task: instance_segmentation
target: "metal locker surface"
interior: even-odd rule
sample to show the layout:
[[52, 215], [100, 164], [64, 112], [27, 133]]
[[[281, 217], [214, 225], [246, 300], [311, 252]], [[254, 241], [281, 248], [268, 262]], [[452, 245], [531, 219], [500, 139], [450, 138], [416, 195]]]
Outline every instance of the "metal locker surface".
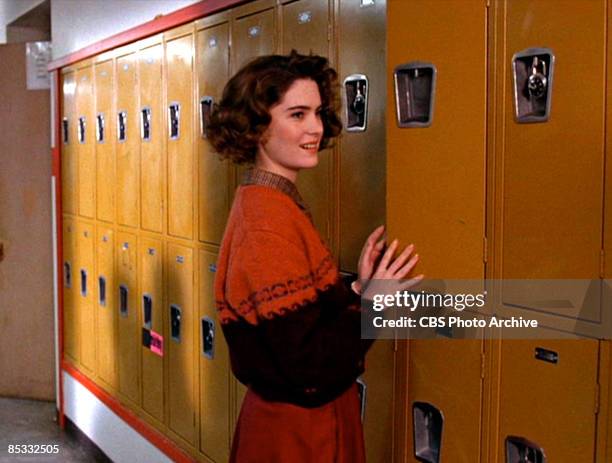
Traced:
[[343, 122], [345, 129], [339, 142], [340, 164], [340, 181], [339, 227], [340, 245], [339, 251], [340, 269], [357, 273], [357, 265], [361, 250], [367, 236], [379, 225], [385, 223], [386, 164], [385, 129], [386, 82], [385, 65], [385, 33], [386, 2], [378, 0], [367, 7], [362, 6], [361, 0], [340, 0], [337, 24], [338, 42], [338, 69], [340, 81], [353, 74], [362, 74], [368, 77], [366, 127], [364, 132], [346, 132], [346, 96], [343, 90], [342, 106]]
[[118, 336], [116, 326], [117, 318], [115, 300], [115, 291], [116, 287], [114, 265], [114, 230], [104, 225], [98, 225], [96, 237], [96, 279], [91, 282], [97, 287], [94, 305], [96, 309], [96, 345], [98, 361], [97, 373], [101, 383], [112, 390], [117, 389]]
[[137, 117], [140, 134], [141, 175], [141, 225], [142, 229], [160, 233], [163, 231], [165, 189], [165, 167], [164, 163], [165, 141], [165, 123], [161, 83], [162, 79], [163, 45], [159, 43], [140, 51], [138, 55], [140, 104]]
[[138, 118], [139, 114], [138, 103], [138, 85], [135, 52], [116, 59], [116, 71], [117, 97], [114, 117], [117, 125], [115, 141], [116, 147], [116, 158], [117, 220], [118, 224], [133, 227], [139, 227], [140, 166], [140, 147]]
[[95, 146], [96, 158], [96, 214], [99, 221], [114, 222], [115, 153], [115, 137], [114, 126], [115, 118], [113, 101], [115, 93], [114, 86], [114, 78], [113, 59], [94, 65], [95, 87], [95, 118], [92, 122], [92, 128]]
[[[266, 1], [264, 2], [256, 2], [234, 10], [234, 18], [232, 26], [232, 34], [231, 41], [232, 45], [231, 58], [231, 75], [235, 74], [242, 66], [252, 59], [258, 56], [271, 54], [275, 52], [275, 37], [276, 31], [274, 1]], [[261, 10], [255, 12], [253, 10], [257, 5], [261, 5]]]
[[228, 462], [232, 432], [230, 426], [230, 385], [232, 378], [228, 348], [216, 315], [216, 310], [213, 285], [216, 269], [217, 254], [201, 248], [199, 254], [199, 302], [200, 310], [199, 314], [200, 326], [198, 330], [199, 335], [200, 393], [200, 433], [201, 451], [214, 462]]
[[195, 392], [195, 354], [197, 343], [194, 337], [194, 278], [195, 274], [194, 253], [192, 248], [172, 243], [167, 243], [167, 272], [168, 304], [166, 308], [169, 321], [169, 336], [166, 343], [169, 383], [167, 396], [169, 404], [169, 427], [186, 441], [193, 445], [196, 437], [195, 420], [197, 410]]
[[[402, 246], [414, 242], [421, 258], [417, 271], [430, 278], [467, 278], [480, 279], [484, 277], [485, 187], [487, 57], [487, 9], [483, 0], [448, 0], [442, 10], [436, 1], [422, 0], [406, 1], [392, 0], [388, 2], [387, 27], [388, 60], [387, 69], [387, 221], [389, 238], [399, 238]], [[415, 61], [426, 61], [434, 64], [438, 74], [433, 122], [428, 128], [398, 128], [393, 77], [395, 66]], [[410, 18], [410, 27], [405, 27], [406, 18]]]
[[542, 449], [548, 461], [591, 462], [595, 453], [596, 421], [596, 393], [598, 361], [598, 340], [525, 340], [523, 341], [501, 342], [501, 354], [499, 360], [502, 366], [499, 381], [498, 426], [496, 430], [497, 444], [496, 463], [505, 463], [506, 441], [509, 436], [522, 437]]
[[96, 166], [94, 141], [95, 137], [94, 130], [95, 126], [94, 119], [93, 74], [91, 65], [75, 71], [76, 83], [76, 119], [77, 135], [75, 143], [78, 160], [78, 206], [80, 216], [95, 219], [95, 170]]
[[77, 237], [76, 222], [68, 216], [64, 215], [62, 227], [63, 241], [63, 289], [64, 295], [63, 302], [64, 324], [64, 353], [76, 367], [79, 361], [80, 353], [79, 333], [80, 329], [80, 318], [79, 313], [76, 309], [77, 290], [79, 290], [78, 265], [76, 261], [77, 251]]
[[[282, 19], [281, 35], [282, 39], [281, 47], [283, 54], [288, 54], [293, 49], [303, 54], [311, 53], [329, 57], [330, 45], [328, 30], [329, 5], [327, 1], [313, 0], [300, 0], [280, 6]], [[330, 244], [334, 227], [332, 223], [333, 219], [332, 176], [335, 149], [329, 148], [318, 153], [319, 164], [311, 169], [303, 169], [298, 176], [297, 186], [313, 217], [315, 224], [325, 240]]]
[[76, 77], [74, 71], [62, 73], [62, 94], [63, 98], [62, 111], [62, 135], [61, 139], [62, 161], [62, 208], [64, 213], [77, 214], [78, 188], [78, 171], [77, 142], [76, 91]]
[[139, 244], [140, 272], [139, 299], [138, 309], [140, 313], [141, 347], [142, 377], [142, 408], [162, 423], [164, 418], [164, 361], [166, 349], [163, 319], [164, 302], [163, 297], [163, 271], [162, 267], [163, 257], [162, 241], [148, 238], [141, 237]]
[[193, 105], [193, 57], [194, 53], [193, 40], [193, 34], [189, 34], [166, 41], [167, 91], [166, 109], [168, 121], [166, 130], [168, 165], [168, 233], [173, 236], [189, 239], [193, 239], [194, 199], [194, 188]]
[[208, 112], [221, 98], [223, 89], [229, 77], [229, 22], [223, 22], [196, 32], [196, 66], [198, 78], [198, 94], [197, 101], [199, 106], [196, 111], [200, 122], [198, 141], [198, 203], [199, 207], [198, 219], [199, 241], [215, 244], [220, 244], [227, 219], [229, 208], [229, 199], [231, 179], [231, 171], [229, 162], [220, 160], [206, 139], [206, 127]]
[[116, 285], [112, 290], [116, 292], [117, 301], [115, 305], [118, 321], [118, 343], [116, 347], [118, 354], [119, 386], [119, 393], [135, 404], [140, 404], [140, 387], [139, 360], [141, 333], [139, 323], [138, 273], [137, 254], [137, 238], [135, 234], [124, 232], [118, 232], [116, 243]]
[[94, 298], [95, 291], [94, 278], [95, 273], [94, 264], [94, 250], [95, 228], [92, 224], [84, 222], [77, 222], [76, 229], [77, 246], [76, 267], [73, 271], [74, 282], [77, 286], [75, 310], [79, 312], [79, 323], [78, 327], [80, 339], [80, 364], [84, 369], [85, 374], [93, 375], [96, 370], [96, 344]]

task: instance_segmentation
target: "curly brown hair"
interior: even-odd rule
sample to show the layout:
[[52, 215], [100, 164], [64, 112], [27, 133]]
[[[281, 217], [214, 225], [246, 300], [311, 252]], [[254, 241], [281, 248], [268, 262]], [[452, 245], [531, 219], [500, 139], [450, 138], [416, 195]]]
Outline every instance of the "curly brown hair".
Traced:
[[342, 124], [338, 115], [339, 100], [338, 95], [337, 73], [329, 64], [327, 58], [316, 55], [302, 55], [293, 50], [289, 55], [270, 55], [258, 57], [244, 66], [229, 80], [224, 89], [222, 99], [214, 108], [207, 126], [207, 138], [215, 150], [223, 158], [227, 158], [238, 164], [254, 162], [261, 138], [271, 121], [269, 109], [280, 102], [286, 92], [297, 79], [311, 79], [317, 83], [322, 103], [321, 118], [323, 125], [323, 137], [318, 150], [328, 147], [331, 139], [339, 135], [342, 129]]

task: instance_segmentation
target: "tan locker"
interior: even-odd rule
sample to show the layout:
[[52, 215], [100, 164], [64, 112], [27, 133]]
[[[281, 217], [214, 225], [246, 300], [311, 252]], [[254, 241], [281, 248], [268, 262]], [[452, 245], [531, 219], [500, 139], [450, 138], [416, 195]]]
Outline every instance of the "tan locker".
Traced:
[[231, 59], [231, 74], [235, 74], [241, 67], [256, 56], [272, 54], [276, 51], [275, 40], [276, 28], [274, 2], [266, 0], [254, 2], [240, 8], [236, 8], [233, 13], [234, 19], [232, 26], [232, 35], [231, 40], [232, 46]]
[[136, 58], [134, 53], [117, 58], [116, 63], [116, 73], [117, 95], [115, 115], [116, 123], [116, 156], [117, 220], [119, 224], [137, 228], [139, 224], [140, 167], [140, 149], [138, 115], [138, 103]]
[[[387, 27], [388, 64], [387, 111], [387, 220], [390, 237], [398, 237], [403, 245], [414, 243], [422, 257], [418, 270], [433, 278], [482, 278], [484, 274], [483, 242], [485, 218], [485, 179], [486, 103], [487, 9], [483, 0], [449, 0], [441, 10], [437, 2], [425, 0], [406, 1], [392, 0], [388, 2]], [[433, 117], [429, 127], [398, 127], [393, 77], [396, 66], [417, 62], [430, 62], [437, 70]], [[419, 121], [421, 113], [400, 116], [408, 123]], [[402, 72], [401, 77], [412, 80], [415, 72]], [[405, 92], [400, 92], [402, 109], [406, 107]], [[406, 27], [406, 18], [410, 18], [410, 27]], [[426, 73], [417, 74], [424, 78]]]
[[[495, 461], [502, 463], [519, 460], [520, 451], [532, 461], [539, 461], [536, 456], [539, 449], [546, 457], [546, 461], [591, 462], [595, 452], [597, 392], [598, 340], [532, 340], [522, 341], [502, 342], [500, 359], [501, 367], [499, 391], [497, 441], [497, 453]], [[514, 459], [506, 460], [507, 451]]]
[[114, 92], [114, 78], [113, 59], [94, 65], [95, 85], [95, 117], [92, 129], [94, 133], [96, 158], [96, 209], [97, 219], [108, 222], [114, 222], [115, 153], [114, 110], [113, 104]]
[[76, 83], [74, 70], [62, 73], [62, 96], [63, 100], [62, 109], [62, 133], [61, 137], [62, 157], [61, 167], [62, 169], [62, 209], [64, 213], [77, 214], [78, 187], [77, 178], [78, 171], [77, 160], [77, 122], [75, 102]]
[[165, 343], [163, 325], [163, 271], [162, 267], [163, 257], [162, 241], [142, 237], [139, 245], [140, 267], [140, 294], [139, 309], [141, 313], [140, 320], [140, 325], [142, 332], [141, 359], [142, 363], [142, 407], [149, 414], [162, 422], [164, 417], [164, 365]]
[[114, 390], [117, 386], [118, 337], [116, 326], [117, 317], [115, 309], [115, 296], [114, 243], [114, 233], [113, 229], [103, 225], [98, 225], [96, 237], [96, 268], [97, 280], [92, 282], [97, 287], [95, 304], [96, 310], [96, 345], [98, 361], [97, 366], [98, 376], [102, 383]]
[[168, 233], [173, 236], [189, 239], [193, 238], [194, 201], [193, 122], [193, 33], [166, 40], [167, 86], [167, 97], [166, 106], [168, 125], [166, 132], [167, 142], [168, 168]]
[[[299, 0], [281, 5], [282, 25], [282, 53], [289, 54], [293, 48], [301, 53], [306, 54], [312, 53], [328, 57], [330, 49], [328, 27], [329, 6], [327, 1], [313, 0]], [[332, 196], [332, 172], [334, 157], [334, 149], [328, 149], [318, 153], [319, 162], [315, 168], [302, 170], [298, 177], [297, 186], [312, 215], [316, 226], [326, 241], [330, 242], [332, 232], [333, 208], [334, 203]]]
[[77, 254], [77, 232], [75, 222], [70, 218], [64, 215], [62, 228], [63, 240], [63, 316], [64, 344], [64, 352], [68, 359], [76, 365], [80, 357], [79, 330], [80, 323], [79, 318], [79, 313], [76, 309], [76, 300], [80, 282], [79, 277], [78, 264], [75, 259]]
[[195, 273], [194, 252], [191, 248], [171, 243], [167, 244], [167, 274], [168, 296], [167, 315], [169, 322], [167, 345], [169, 387], [167, 396], [169, 404], [169, 425], [172, 430], [192, 445], [195, 443], [196, 404], [195, 391], [195, 352], [197, 344], [194, 338], [194, 279]]
[[199, 250], [199, 273], [200, 277], [199, 288], [199, 352], [198, 356], [200, 367], [200, 426], [201, 446], [200, 450], [214, 462], [223, 462], [228, 461], [232, 432], [230, 425], [230, 406], [231, 372], [228, 348], [216, 315], [216, 309], [214, 295], [214, 278], [216, 270], [216, 253], [206, 250]]
[[141, 227], [146, 230], [161, 233], [163, 228], [165, 190], [164, 173], [165, 169], [164, 160], [165, 134], [161, 83], [162, 77], [163, 45], [159, 43], [140, 51], [138, 56], [140, 99], [140, 106], [138, 116], [139, 121], [141, 145], [140, 149], [141, 161]]
[[95, 348], [96, 344], [95, 325], [94, 296], [96, 292], [94, 274], [94, 250], [95, 228], [92, 224], [84, 222], [77, 222], [76, 230], [77, 238], [76, 274], [78, 283], [75, 308], [79, 313], [79, 322], [78, 326], [80, 341], [80, 364], [89, 374], [93, 374], [96, 369], [96, 355]]
[[224, 86], [229, 77], [229, 22], [224, 22], [206, 27], [212, 20], [206, 19], [202, 30], [198, 30], [196, 34], [196, 65], [198, 77], [197, 111], [199, 119], [198, 152], [198, 212], [198, 220], [199, 240], [205, 242], [216, 244], [220, 244], [225, 226], [229, 209], [230, 181], [231, 169], [228, 161], [221, 161], [212, 149], [206, 138], [206, 126], [212, 106], [220, 100]]
[[139, 311], [137, 261], [137, 236], [131, 233], [118, 232], [116, 244], [116, 284], [115, 288], [117, 300], [115, 309], [118, 315], [118, 341], [117, 350], [118, 354], [119, 386], [120, 394], [135, 404], [139, 404], [140, 400], [139, 349], [141, 334], [139, 323]]
[[95, 172], [96, 162], [95, 158], [94, 131], [95, 127], [93, 105], [93, 75], [91, 65], [76, 71], [76, 117], [77, 137], [78, 177], [78, 197], [79, 215], [89, 218], [95, 218]]
[[[384, 123], [386, 82], [385, 67], [385, 20], [386, 10], [384, 2], [375, 2], [365, 8], [360, 0], [340, 0], [337, 26], [338, 34], [338, 69], [340, 82], [352, 78], [342, 88], [342, 111], [344, 130], [339, 142], [340, 162], [340, 202], [339, 206], [340, 268], [347, 271], [356, 272], [361, 249], [368, 235], [379, 225], [385, 223], [385, 127]], [[350, 120], [347, 120], [347, 106], [355, 107], [356, 99], [353, 92], [347, 97], [347, 88], [355, 93], [357, 85], [366, 100], [365, 114], [362, 122], [353, 110], [349, 108]], [[357, 75], [363, 75], [367, 80], [365, 93], [363, 89], [363, 79]]]
[[[498, 153], [503, 180], [501, 196], [503, 201], [498, 232], [501, 262], [500, 279], [585, 279], [584, 286], [564, 294], [537, 288], [504, 294], [503, 303], [531, 310], [530, 316], [563, 315], [556, 321], [549, 317], [547, 326], [574, 329], [574, 317], [581, 320], [576, 327], [577, 331], [586, 332], [605, 315], [600, 305], [599, 290], [585, 280], [599, 280], [601, 259], [604, 162], [605, 140], [606, 4], [605, 0], [585, 2], [579, 0], [563, 2], [518, 0], [506, 3], [504, 61], [500, 64], [505, 85], [503, 112], [503, 138]], [[513, 55], [535, 47], [548, 47], [554, 58], [554, 68], [537, 63], [527, 52], [526, 71], [544, 73], [552, 83], [550, 87], [548, 120], [537, 123], [518, 123], [523, 113], [515, 114], [514, 100], [536, 105], [537, 98], [528, 95], [521, 85], [515, 98], [513, 73], [514, 67]], [[578, 87], [573, 69], [589, 69]], [[569, 41], [567, 30], [581, 30]], [[552, 301], [564, 300], [560, 307]], [[576, 309], [568, 309], [567, 301]]]

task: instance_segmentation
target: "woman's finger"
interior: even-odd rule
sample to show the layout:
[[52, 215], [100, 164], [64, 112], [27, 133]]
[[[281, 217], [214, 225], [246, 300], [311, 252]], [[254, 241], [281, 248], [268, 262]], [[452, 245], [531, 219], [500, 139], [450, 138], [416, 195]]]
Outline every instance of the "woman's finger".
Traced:
[[406, 247], [398, 257], [394, 260], [388, 270], [392, 273], [396, 273], [404, 264], [410, 256], [414, 250], [414, 246], [415, 245], [411, 244]]
[[419, 260], [419, 255], [415, 254], [411, 259], [394, 274], [394, 278], [400, 280], [402, 279], [412, 271], [418, 262]]
[[398, 245], [398, 241], [396, 238], [387, 249], [384, 254], [378, 266], [376, 273], [380, 276], [382, 276], [380, 272], [385, 273], [387, 270], [392, 257], [393, 256]]

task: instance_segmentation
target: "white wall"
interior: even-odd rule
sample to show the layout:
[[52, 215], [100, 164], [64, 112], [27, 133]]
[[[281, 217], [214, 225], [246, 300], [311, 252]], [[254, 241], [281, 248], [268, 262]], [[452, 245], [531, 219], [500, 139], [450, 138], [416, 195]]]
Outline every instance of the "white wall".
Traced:
[[[0, 44], [6, 43], [6, 26], [19, 17], [45, 0], [0, 0]], [[165, 3], [171, 3], [170, 1]]]
[[93, 43], [151, 20], [161, 14], [166, 14], [197, 2], [200, 0], [51, 0], [51, 31], [53, 50], [53, 60], [79, 50]]

